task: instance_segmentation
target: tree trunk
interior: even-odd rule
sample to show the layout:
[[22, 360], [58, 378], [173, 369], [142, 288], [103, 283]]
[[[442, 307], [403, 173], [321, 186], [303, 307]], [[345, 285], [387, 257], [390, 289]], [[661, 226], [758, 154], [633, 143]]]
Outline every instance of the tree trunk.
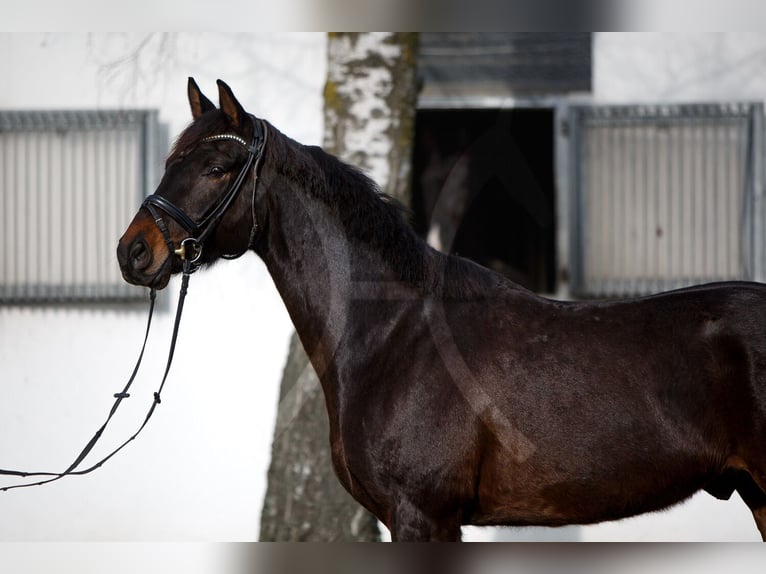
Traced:
[[[417, 48], [417, 34], [395, 33], [344, 33], [328, 35], [328, 71], [325, 92], [325, 150], [362, 169], [387, 193], [408, 206], [412, 205], [410, 180], [416, 93], [415, 63]], [[380, 539], [377, 520], [354, 500], [337, 481], [330, 459], [328, 419], [322, 389], [297, 337], [293, 335], [280, 389], [280, 396], [266, 496], [262, 513], [260, 540], [265, 541], [374, 541]]]

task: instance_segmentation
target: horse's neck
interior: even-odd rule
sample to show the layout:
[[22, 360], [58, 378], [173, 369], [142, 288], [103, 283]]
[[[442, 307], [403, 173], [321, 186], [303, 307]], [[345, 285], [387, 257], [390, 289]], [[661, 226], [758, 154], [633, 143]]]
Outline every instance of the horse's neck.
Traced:
[[[292, 173], [288, 169], [264, 175], [268, 223], [266, 241], [259, 253], [266, 264], [312, 363], [320, 376], [326, 371], [344, 337], [350, 319], [349, 306], [354, 299], [371, 295], [357, 292], [396, 281], [396, 272], [375, 249], [357, 240], [350, 239], [344, 227], [337, 205], [318, 197], [311, 185], [321, 185], [324, 181], [322, 174], [304, 172], [317, 165], [308, 160], [303, 169]], [[301, 150], [291, 149], [295, 154]]]

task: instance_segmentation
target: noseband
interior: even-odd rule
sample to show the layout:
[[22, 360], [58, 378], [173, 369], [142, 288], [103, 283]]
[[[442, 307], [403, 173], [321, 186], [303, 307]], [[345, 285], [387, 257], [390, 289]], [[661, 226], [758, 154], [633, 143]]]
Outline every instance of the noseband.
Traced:
[[[223, 255], [223, 258], [232, 259], [239, 257], [252, 247], [258, 228], [255, 209], [255, 195], [258, 178], [258, 167], [263, 156], [268, 133], [263, 121], [250, 116], [254, 127], [253, 141], [250, 145], [240, 136], [233, 134], [222, 134], [205, 137], [200, 143], [225, 140], [235, 141], [247, 149], [248, 158], [232, 185], [213, 205], [209, 207], [200, 221], [196, 222], [181, 209], [166, 198], [155, 194], [150, 195], [144, 199], [142, 206], [148, 210], [162, 233], [171, 255], [176, 255], [182, 260], [185, 268], [193, 271], [199, 266], [205, 241], [211, 236], [239, 193], [251, 169], [253, 173], [252, 219], [253, 223], [247, 247], [242, 253]], [[178, 223], [189, 235], [176, 247], [158, 209]]]

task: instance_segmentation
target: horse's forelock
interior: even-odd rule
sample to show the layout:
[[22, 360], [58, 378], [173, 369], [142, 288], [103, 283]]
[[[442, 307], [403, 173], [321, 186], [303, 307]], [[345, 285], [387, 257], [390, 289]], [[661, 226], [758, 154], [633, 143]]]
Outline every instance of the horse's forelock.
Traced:
[[225, 115], [219, 110], [215, 110], [204, 114], [198, 119], [194, 121], [184, 130], [178, 136], [172, 146], [169, 154], [167, 158], [166, 165], [188, 153], [192, 149], [204, 138], [208, 136], [223, 133], [230, 129]]

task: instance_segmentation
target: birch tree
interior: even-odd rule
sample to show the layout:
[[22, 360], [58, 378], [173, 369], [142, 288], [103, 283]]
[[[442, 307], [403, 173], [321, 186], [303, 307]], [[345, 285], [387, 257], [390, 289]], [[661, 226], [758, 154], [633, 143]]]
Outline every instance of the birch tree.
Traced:
[[[328, 35], [328, 66], [325, 90], [324, 143], [325, 150], [362, 169], [387, 193], [408, 206], [412, 203], [410, 185], [416, 90], [415, 64], [417, 48], [417, 35], [404, 33], [340, 33]], [[342, 487], [335, 476], [330, 459], [328, 418], [321, 386], [297, 338], [293, 335], [280, 389], [279, 405], [268, 478], [268, 485], [262, 514], [260, 539], [266, 541], [372, 541], [380, 539], [377, 520], [355, 501]]]

